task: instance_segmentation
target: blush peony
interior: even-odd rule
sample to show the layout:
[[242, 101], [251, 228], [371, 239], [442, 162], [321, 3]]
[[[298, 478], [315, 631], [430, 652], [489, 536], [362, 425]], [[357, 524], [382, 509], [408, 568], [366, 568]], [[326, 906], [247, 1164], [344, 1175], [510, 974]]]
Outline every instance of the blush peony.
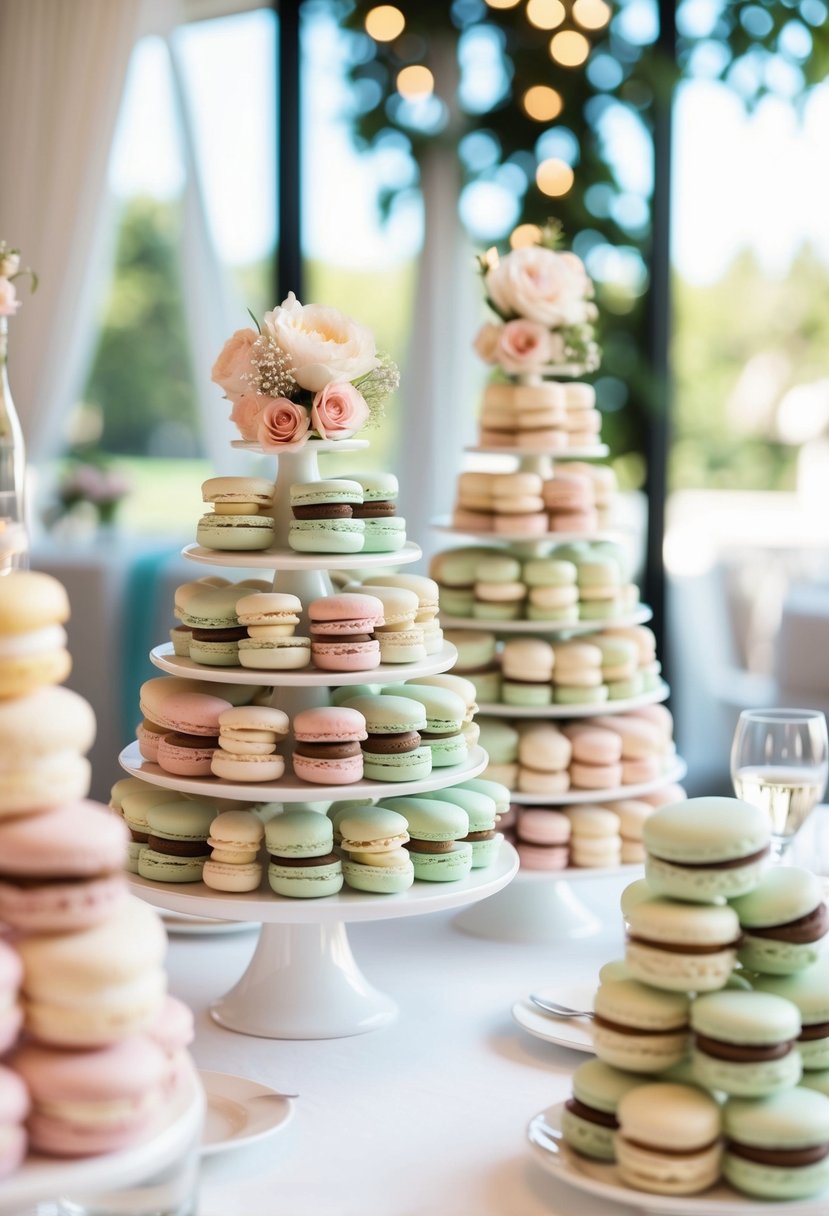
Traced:
[[496, 310], [505, 318], [520, 317], [541, 323], [551, 328], [580, 324], [586, 320], [587, 298], [591, 290], [590, 281], [579, 258], [572, 254], [561, 254], [541, 246], [529, 246], [514, 250], [487, 271], [485, 278], [486, 290]]
[[271, 335], [288, 360], [293, 375], [299, 387], [317, 393], [333, 382], [353, 381], [378, 366], [374, 336], [368, 328], [354, 321], [335, 308], [316, 305], [301, 305], [292, 292], [282, 305], [264, 315], [263, 332]]
[[211, 370], [211, 379], [223, 389], [226, 396], [232, 399], [255, 390], [256, 372], [251, 360], [251, 350], [259, 335], [251, 328], [236, 331], [225, 343]]
[[539, 322], [517, 319], [505, 323], [500, 332], [497, 356], [497, 361], [506, 373], [515, 374], [538, 372], [550, 362], [552, 354], [551, 336], [549, 330]]

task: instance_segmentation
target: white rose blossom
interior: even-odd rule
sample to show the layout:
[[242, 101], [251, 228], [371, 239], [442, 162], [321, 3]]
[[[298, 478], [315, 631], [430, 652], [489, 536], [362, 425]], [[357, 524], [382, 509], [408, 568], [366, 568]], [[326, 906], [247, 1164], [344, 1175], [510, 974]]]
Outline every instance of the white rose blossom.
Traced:
[[591, 285], [580, 258], [570, 253], [559, 253], [541, 246], [529, 246], [512, 251], [486, 273], [485, 284], [488, 295], [496, 310], [505, 318], [520, 317], [539, 322], [552, 329], [585, 323], [590, 306], [587, 299], [591, 291]]
[[335, 308], [311, 304], [302, 306], [292, 291], [280, 306], [265, 314], [262, 325], [262, 332], [271, 336], [288, 360], [294, 380], [300, 387], [316, 393], [333, 381], [353, 381], [375, 369], [378, 365], [374, 336], [368, 328], [354, 321]]

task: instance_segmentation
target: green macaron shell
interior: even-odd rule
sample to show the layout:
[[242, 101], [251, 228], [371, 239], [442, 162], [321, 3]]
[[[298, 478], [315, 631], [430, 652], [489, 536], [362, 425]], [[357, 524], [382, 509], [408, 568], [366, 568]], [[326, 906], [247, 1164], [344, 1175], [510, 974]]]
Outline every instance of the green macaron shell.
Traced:
[[268, 879], [270, 887], [276, 894], [292, 898], [317, 898], [333, 895], [340, 891], [343, 885], [342, 862], [338, 859], [320, 866], [283, 866], [271, 861], [268, 867]]
[[663, 1031], [688, 1025], [690, 1003], [689, 998], [684, 994], [656, 989], [632, 979], [621, 978], [603, 980], [595, 998], [594, 1009], [606, 1019], [619, 1025], [645, 1031]]
[[603, 599], [595, 600], [580, 601], [578, 605], [578, 616], [580, 621], [594, 621], [611, 620], [621, 615], [621, 604], [616, 600]]
[[687, 1055], [689, 999], [684, 993], [661, 991], [629, 978], [606, 978], [617, 974], [624, 975], [619, 963], [614, 963], [612, 972], [603, 970], [601, 983], [594, 998], [594, 1009], [598, 1019], [594, 1024], [594, 1045], [597, 1056], [605, 1062], [617, 1068], [639, 1073], [656, 1073], [678, 1063]]
[[744, 1145], [749, 1149], [787, 1152], [829, 1146], [829, 1097], [808, 1087], [798, 1087], [776, 1093], [760, 1101], [731, 1098], [723, 1107], [724, 1132], [728, 1140], [722, 1169], [729, 1182], [742, 1192], [765, 1199], [792, 1200], [818, 1194], [829, 1186], [829, 1156], [811, 1164], [796, 1166], [751, 1161], [739, 1154], [739, 1146]]
[[404, 518], [395, 516], [376, 519], [365, 519], [361, 521], [364, 525], [362, 552], [369, 553], [390, 553], [397, 552], [404, 547], [406, 540], [406, 522]]
[[344, 705], [358, 697], [378, 695], [380, 689], [378, 685], [359, 684], [357, 685], [347, 685], [332, 689], [329, 695], [330, 704], [339, 706]]
[[[798, 1007], [801, 1016], [802, 1034], [810, 1026], [820, 1026], [829, 1022], [829, 958], [824, 957], [809, 967], [787, 975], [752, 974], [752, 986], [756, 991], [768, 993], [784, 998]], [[811, 1071], [829, 1069], [829, 1036], [817, 1038], [801, 1038], [798, 1043], [804, 1069]]]
[[[773, 994], [751, 991], [722, 991], [698, 997], [691, 1009], [691, 1022], [694, 1032], [716, 1040], [745, 1047], [755, 1045], [762, 1047], [789, 1042], [798, 1038], [801, 1027], [799, 1011], [793, 1003]], [[698, 1084], [736, 1096], [760, 1097], [797, 1084], [802, 1072], [801, 1055], [794, 1049], [776, 1060], [734, 1061], [713, 1057], [696, 1045], [693, 1052], [693, 1071]]]
[[472, 867], [472, 845], [465, 842], [457, 842], [450, 851], [443, 853], [420, 853], [410, 850], [410, 855], [414, 869], [415, 878], [422, 881], [444, 882], [460, 880], [468, 875]]
[[125, 868], [129, 873], [139, 874], [139, 864], [141, 853], [148, 847], [144, 842], [129, 841], [127, 848], [127, 855], [125, 861]]
[[139, 856], [137, 873], [142, 877], [152, 881], [177, 883], [201, 882], [205, 863], [208, 859], [209, 854], [197, 857], [182, 857], [169, 855], [144, 846]]
[[193, 639], [189, 643], [188, 656], [192, 661], [206, 666], [229, 667], [239, 665], [239, 641], [201, 641]]
[[609, 682], [606, 686], [607, 700], [626, 700], [640, 695], [644, 690], [644, 679], [641, 673], [637, 673], [628, 679]]
[[565, 705], [600, 704], [608, 700], [608, 690], [606, 685], [599, 685], [588, 689], [578, 686], [556, 685], [554, 693], [555, 703]]
[[466, 812], [468, 819], [468, 829], [469, 833], [492, 830], [496, 827], [497, 809], [495, 800], [487, 794], [462, 786], [456, 786], [441, 790], [437, 795], [424, 794], [415, 796], [422, 800], [437, 797], [441, 801], [454, 804]]
[[[577, 1068], [572, 1079], [573, 1097], [581, 1103], [603, 1114], [614, 1116], [619, 1102], [626, 1093], [647, 1081], [642, 1075], [620, 1070], [598, 1059], [590, 1059]], [[562, 1113], [562, 1134], [565, 1141], [576, 1151], [587, 1157], [604, 1161], [615, 1161], [614, 1137], [615, 1129], [592, 1121], [565, 1107]]]
[[439, 598], [440, 611], [447, 616], [466, 617], [472, 615], [475, 604], [474, 592], [470, 590], [455, 589], [441, 586]]
[[577, 568], [573, 562], [556, 558], [539, 558], [526, 561], [523, 567], [523, 579], [528, 587], [558, 587], [575, 585], [577, 580]]
[[511, 725], [499, 719], [491, 718], [484, 718], [480, 724], [480, 744], [488, 754], [489, 761], [494, 764], [504, 764], [513, 763], [517, 760], [518, 754], [519, 734]]
[[696, 865], [729, 861], [748, 856], [768, 847], [770, 836], [768, 818], [757, 808], [738, 799], [710, 796], [695, 798], [661, 807], [647, 818], [643, 830], [644, 843], [649, 853], [666, 861]]
[[378, 694], [351, 697], [339, 703], [346, 707], [355, 709], [362, 713], [366, 721], [366, 730], [371, 735], [401, 734], [426, 729], [426, 715], [422, 703], [409, 696]]
[[829, 1067], [818, 1070], [808, 1070], [804, 1072], [800, 1082], [801, 1087], [812, 1089], [829, 1097]]
[[204, 547], [221, 551], [256, 551], [268, 548], [273, 540], [273, 520], [267, 516], [222, 515], [213, 513], [209, 513], [201, 517], [197, 526], [196, 538], [198, 543]]
[[501, 697], [501, 675], [499, 670], [493, 670], [488, 672], [475, 672], [463, 671], [464, 676], [473, 684], [476, 691], [476, 700], [483, 704], [495, 704], [499, 702]]
[[374, 894], [396, 894], [408, 890], [413, 884], [415, 876], [413, 865], [397, 869], [371, 866], [344, 859], [343, 864], [343, 874], [346, 884], [354, 889]]
[[387, 782], [406, 782], [423, 780], [431, 774], [433, 765], [432, 751], [426, 746], [421, 746], [412, 751], [398, 754], [378, 753], [363, 749], [363, 774], [366, 779]]
[[825, 938], [807, 942], [790, 942], [753, 934], [751, 929], [767, 929], [788, 924], [810, 915], [823, 904], [823, 893], [819, 880], [812, 872], [795, 867], [776, 867], [767, 871], [753, 891], [732, 901], [732, 905], [739, 915], [744, 934], [738, 956], [744, 967], [754, 971], [784, 976], [809, 968], [819, 960]]
[[565, 1106], [561, 1113], [561, 1133], [564, 1140], [574, 1151], [585, 1157], [604, 1162], [615, 1162], [615, 1148], [614, 1143], [615, 1129], [590, 1121]]
[[468, 758], [468, 747], [465, 737], [460, 733], [453, 736], [442, 738], [424, 738], [423, 742], [430, 752], [432, 768], [448, 767], [461, 763]]
[[265, 827], [265, 839], [268, 852], [278, 857], [301, 858], [325, 855], [333, 849], [333, 826], [330, 817], [307, 810], [288, 810], [270, 820]]
[[508, 621], [520, 619], [522, 615], [522, 607], [520, 603], [501, 603], [476, 600], [473, 605], [471, 615], [476, 619], [483, 621]]
[[147, 834], [174, 841], [193, 841], [206, 840], [210, 832], [211, 823], [216, 816], [216, 807], [182, 800], [172, 800], [168, 803], [162, 803], [147, 809]]
[[396, 500], [399, 492], [399, 485], [397, 477], [393, 473], [379, 471], [363, 473], [350, 474], [347, 480], [352, 481], [360, 485], [365, 503], [392, 501]]
[[407, 797], [390, 798], [385, 801], [385, 805], [403, 816], [407, 820], [409, 835], [415, 839], [439, 842], [458, 841], [467, 835], [469, 830], [469, 822], [467, 812], [456, 804], [441, 800], [437, 797]]
[[411, 698], [422, 704], [426, 717], [426, 731], [437, 732], [460, 731], [466, 712], [465, 704], [459, 696], [448, 689], [437, 686], [422, 685], [412, 682], [400, 686], [398, 695]]
[[211, 587], [188, 598], [185, 609], [180, 612], [180, 621], [191, 629], [225, 629], [238, 625], [236, 606], [239, 600], [251, 594], [251, 587], [229, 586]]
[[289, 531], [289, 546], [297, 552], [316, 553], [349, 554], [362, 552], [364, 544], [364, 524], [361, 519], [344, 519], [292, 520]]
[[[515, 683], [506, 678], [502, 680], [501, 695], [503, 704], [525, 707], [545, 707], [553, 703], [553, 689], [551, 684]], [[581, 689], [581, 700], [585, 700], [585, 690]]]
[[336, 504], [361, 504], [363, 500], [363, 488], [356, 480], [342, 479], [329, 479], [308, 483], [296, 483], [290, 486], [290, 506], [314, 506]]
[[[481, 793], [493, 799], [498, 815], [506, 813], [509, 809], [511, 801], [511, 792], [504, 784], [484, 778], [475, 778], [465, 781], [459, 786], [454, 786], [452, 790], [466, 790]], [[441, 791], [442, 796], [445, 796], [445, 791]]]

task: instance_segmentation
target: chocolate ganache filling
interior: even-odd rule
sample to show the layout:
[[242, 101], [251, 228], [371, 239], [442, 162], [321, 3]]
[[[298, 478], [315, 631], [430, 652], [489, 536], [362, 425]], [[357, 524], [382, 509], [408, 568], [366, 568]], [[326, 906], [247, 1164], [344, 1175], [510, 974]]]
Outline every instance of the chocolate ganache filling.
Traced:
[[778, 1149], [753, 1146], [729, 1139], [726, 1143], [726, 1149], [734, 1155], [755, 1163], [774, 1167], [793, 1168], [806, 1166], [820, 1162], [829, 1156], [829, 1143], [792, 1149]]
[[709, 1056], [729, 1062], [742, 1063], [764, 1062], [782, 1059], [790, 1053], [794, 1046], [796, 1039], [773, 1044], [742, 1044], [727, 1042], [695, 1033], [695, 1043], [698, 1049]]
[[747, 928], [746, 932], [753, 937], [770, 940], [776, 940], [792, 944], [807, 944], [821, 939], [829, 930], [829, 911], [822, 901], [811, 913], [792, 921], [779, 925], [760, 928]]
[[724, 870], [738, 868], [760, 860], [769, 853], [769, 845], [762, 849], [745, 856], [718, 861], [687, 862], [662, 857], [652, 854], [653, 859], [667, 865], [681, 869], [696, 870]]

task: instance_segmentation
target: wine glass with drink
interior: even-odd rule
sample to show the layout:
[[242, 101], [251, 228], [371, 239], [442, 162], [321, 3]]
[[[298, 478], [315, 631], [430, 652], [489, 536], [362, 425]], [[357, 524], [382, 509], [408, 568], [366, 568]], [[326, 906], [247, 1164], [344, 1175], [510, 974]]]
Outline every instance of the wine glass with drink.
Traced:
[[794, 837], [824, 793], [829, 773], [829, 747], [826, 718], [820, 710], [775, 708], [742, 711], [738, 722], [731, 751], [731, 776], [737, 796], [761, 809], [768, 815], [771, 826], [773, 859], [779, 864], [786, 864]]

